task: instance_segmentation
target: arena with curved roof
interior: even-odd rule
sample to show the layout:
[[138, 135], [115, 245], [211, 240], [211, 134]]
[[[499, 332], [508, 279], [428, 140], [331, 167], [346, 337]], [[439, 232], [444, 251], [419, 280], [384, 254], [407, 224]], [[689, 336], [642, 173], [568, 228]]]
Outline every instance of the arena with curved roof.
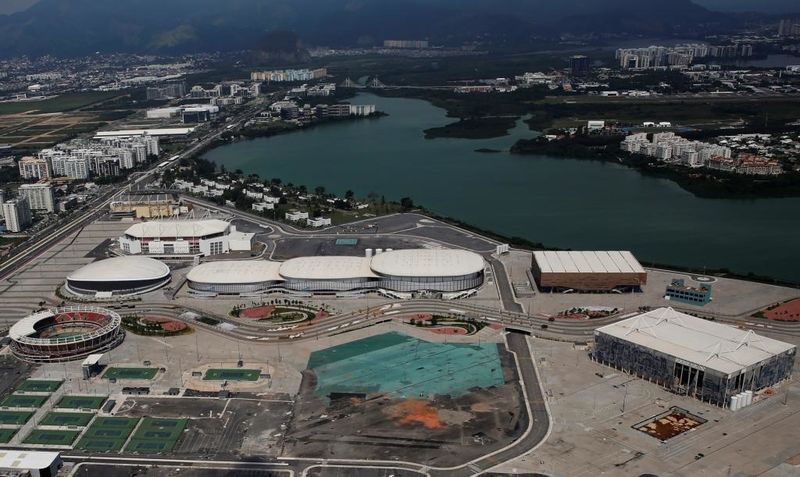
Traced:
[[383, 252], [373, 257], [329, 256], [301, 257], [290, 259], [282, 263], [266, 261], [239, 261], [209, 262], [196, 266], [187, 275], [187, 281], [190, 289], [200, 292], [231, 294], [257, 292], [277, 288], [305, 292], [337, 292], [379, 289], [401, 292], [455, 292], [474, 289], [482, 285], [484, 278], [484, 262], [481, 256], [470, 251], [445, 249], [408, 249]]
[[170, 281], [170, 270], [167, 265], [155, 259], [140, 257], [125, 256], [100, 260], [86, 265], [67, 276], [65, 286], [66, 290], [71, 293], [84, 296], [97, 296], [101, 295], [122, 296], [141, 294], [158, 289]]
[[106, 351], [118, 345], [124, 338], [124, 331], [121, 327], [121, 317], [116, 312], [102, 308], [77, 306], [44, 310], [30, 315], [15, 323], [9, 330], [12, 352], [20, 359], [31, 362], [58, 362], [79, 359], [93, 353]]

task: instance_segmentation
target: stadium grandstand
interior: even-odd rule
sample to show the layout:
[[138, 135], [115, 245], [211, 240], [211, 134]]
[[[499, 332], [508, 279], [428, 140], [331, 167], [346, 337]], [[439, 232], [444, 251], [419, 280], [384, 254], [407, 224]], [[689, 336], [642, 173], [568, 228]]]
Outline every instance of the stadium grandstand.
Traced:
[[115, 312], [104, 308], [75, 306], [40, 311], [21, 319], [10, 328], [11, 350], [16, 357], [29, 362], [59, 362], [80, 359], [94, 353], [107, 351], [121, 343], [124, 338], [124, 331], [121, 327], [121, 316]]

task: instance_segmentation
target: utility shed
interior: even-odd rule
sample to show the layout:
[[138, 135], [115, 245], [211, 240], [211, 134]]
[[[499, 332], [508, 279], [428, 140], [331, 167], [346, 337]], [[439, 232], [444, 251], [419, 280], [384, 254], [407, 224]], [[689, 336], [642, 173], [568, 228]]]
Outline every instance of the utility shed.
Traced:
[[698, 318], [667, 308], [661, 308], [596, 329], [594, 358], [602, 363], [655, 382], [677, 393], [691, 396], [719, 405], [725, 405], [731, 396], [747, 390], [757, 391], [773, 385], [790, 377], [796, 352], [796, 346], [733, 327]]

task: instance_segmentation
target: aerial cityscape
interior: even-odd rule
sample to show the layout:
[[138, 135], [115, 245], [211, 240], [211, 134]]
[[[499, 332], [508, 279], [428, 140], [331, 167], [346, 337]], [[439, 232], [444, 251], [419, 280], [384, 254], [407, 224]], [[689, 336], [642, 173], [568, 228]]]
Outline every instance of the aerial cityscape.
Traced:
[[0, 0], [0, 476], [25, 477], [582, 477], [777, 477], [800, 476], [800, 247], [800, 4], [787, 0], [558, 0], [237, 0], [231, 3], [202, 0]]

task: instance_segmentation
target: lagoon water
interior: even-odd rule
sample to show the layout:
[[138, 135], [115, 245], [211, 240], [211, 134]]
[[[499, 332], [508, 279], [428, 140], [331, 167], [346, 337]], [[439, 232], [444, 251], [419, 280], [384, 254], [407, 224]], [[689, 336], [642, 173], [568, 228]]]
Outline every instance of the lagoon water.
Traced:
[[551, 157], [474, 152], [481, 148], [506, 150], [518, 139], [534, 135], [521, 121], [506, 137], [483, 140], [451, 139], [425, 139], [422, 130], [451, 122], [443, 110], [424, 101], [362, 94], [350, 102], [373, 105], [390, 115], [376, 119], [335, 123], [283, 135], [235, 143], [209, 151], [203, 156], [229, 168], [307, 186], [310, 190], [319, 185], [340, 195], [350, 188], [361, 198], [372, 192], [397, 200], [406, 196], [436, 212], [508, 236], [520, 236], [549, 246], [577, 249], [625, 249], [633, 251], [642, 261], [678, 265], [729, 269], [741, 273], [752, 272], [800, 282], [800, 198], [746, 200], [697, 198], [671, 181], [643, 176], [639, 172], [614, 164]]

